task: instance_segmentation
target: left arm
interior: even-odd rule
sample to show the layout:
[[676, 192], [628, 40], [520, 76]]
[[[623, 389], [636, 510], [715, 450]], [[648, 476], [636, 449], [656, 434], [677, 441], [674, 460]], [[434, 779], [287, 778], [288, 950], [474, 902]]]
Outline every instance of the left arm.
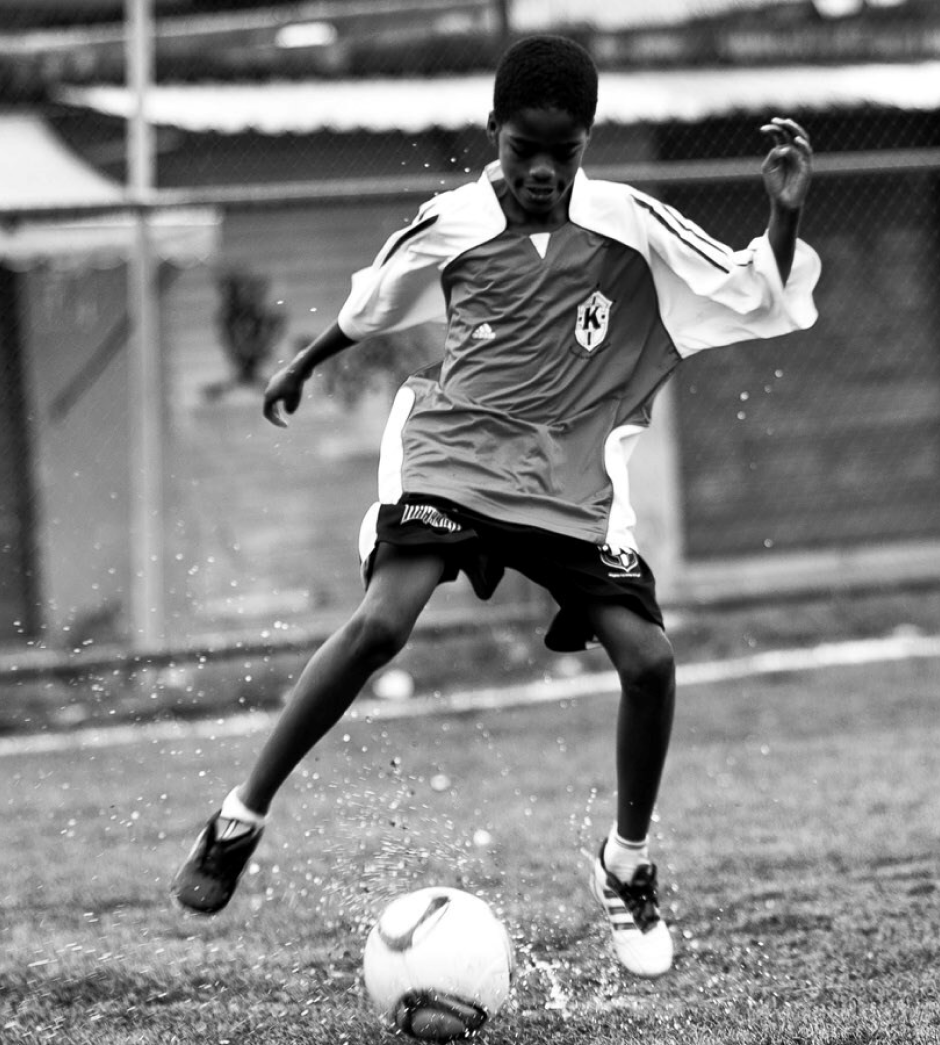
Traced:
[[802, 127], [793, 120], [775, 117], [771, 122], [762, 126], [760, 130], [772, 139], [773, 144], [762, 166], [762, 175], [770, 203], [770, 217], [767, 233], [782, 281], [785, 285], [792, 269], [801, 212], [809, 187], [812, 171], [812, 150], [808, 136]]

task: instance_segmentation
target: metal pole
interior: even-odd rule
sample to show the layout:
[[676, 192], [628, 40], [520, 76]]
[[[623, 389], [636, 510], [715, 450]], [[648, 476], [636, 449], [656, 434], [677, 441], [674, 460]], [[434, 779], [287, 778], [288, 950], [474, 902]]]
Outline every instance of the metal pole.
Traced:
[[[128, 307], [133, 326], [130, 373], [131, 473], [132, 503], [131, 533], [132, 599], [131, 612], [134, 643], [138, 649], [157, 649], [165, 643], [164, 527], [164, 462], [163, 458], [164, 396], [159, 321], [157, 274], [147, 211], [140, 205], [135, 210], [135, 239], [128, 269]], [[146, 100], [153, 73], [153, 0], [125, 0], [127, 85], [134, 103], [127, 131], [127, 185], [129, 198], [138, 205], [147, 202], [154, 188], [154, 161], [152, 131], [146, 113]]]
[[494, 0], [494, 11], [496, 18], [496, 32], [500, 47], [505, 49], [509, 42], [512, 29], [511, 18], [511, 0]]

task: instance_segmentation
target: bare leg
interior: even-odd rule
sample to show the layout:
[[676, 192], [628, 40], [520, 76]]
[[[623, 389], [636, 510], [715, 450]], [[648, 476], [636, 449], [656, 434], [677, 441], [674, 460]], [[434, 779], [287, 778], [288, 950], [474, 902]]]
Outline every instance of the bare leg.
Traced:
[[616, 762], [618, 790], [617, 831], [625, 840], [640, 841], [647, 837], [670, 741], [675, 705], [675, 668], [672, 647], [662, 630], [623, 606], [601, 603], [588, 608], [597, 635], [612, 661], [621, 679], [622, 692], [617, 721]]
[[290, 702], [263, 747], [245, 783], [238, 789], [242, 801], [252, 810], [265, 814], [278, 789], [309, 750], [338, 722], [372, 674], [391, 660], [405, 645], [420, 614], [440, 580], [445, 565], [441, 556], [426, 549], [408, 549], [384, 544], [379, 547], [371, 581], [360, 606], [349, 621], [335, 633], [313, 654], [297, 681]]

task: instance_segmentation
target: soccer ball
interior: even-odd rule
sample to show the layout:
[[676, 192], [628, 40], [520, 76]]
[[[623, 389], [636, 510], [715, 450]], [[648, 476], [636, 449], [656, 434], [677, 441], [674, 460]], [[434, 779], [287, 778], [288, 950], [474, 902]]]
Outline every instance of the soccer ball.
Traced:
[[424, 888], [396, 898], [385, 908], [367, 938], [364, 953], [365, 988], [371, 1000], [390, 1028], [423, 1041], [444, 1042], [477, 1030], [498, 1011], [507, 999], [514, 970], [513, 954], [507, 931], [485, 901], [464, 891], [443, 887]]

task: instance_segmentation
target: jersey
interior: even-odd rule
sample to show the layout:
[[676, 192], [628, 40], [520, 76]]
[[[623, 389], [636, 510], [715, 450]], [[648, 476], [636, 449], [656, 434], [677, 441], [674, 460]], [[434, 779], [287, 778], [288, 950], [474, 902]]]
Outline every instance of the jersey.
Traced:
[[420, 209], [413, 224], [390, 238], [370, 268], [354, 274], [351, 292], [338, 315], [339, 328], [352, 339], [403, 330], [432, 320], [446, 323], [442, 364], [409, 379], [395, 398], [382, 442], [379, 470], [379, 502], [394, 503], [405, 493], [442, 496], [492, 518], [580, 538], [618, 550], [636, 548], [627, 466], [638, 436], [649, 426], [654, 396], [680, 361], [699, 351], [750, 339], [770, 337], [810, 326], [817, 318], [812, 293], [821, 267], [815, 251], [799, 240], [790, 278], [784, 287], [766, 233], [739, 252], [717, 241], [673, 209], [627, 185], [590, 179], [579, 170], [570, 196], [568, 221], [555, 231], [530, 235], [508, 227], [494, 187], [502, 172], [494, 162], [477, 181], [432, 199]]

